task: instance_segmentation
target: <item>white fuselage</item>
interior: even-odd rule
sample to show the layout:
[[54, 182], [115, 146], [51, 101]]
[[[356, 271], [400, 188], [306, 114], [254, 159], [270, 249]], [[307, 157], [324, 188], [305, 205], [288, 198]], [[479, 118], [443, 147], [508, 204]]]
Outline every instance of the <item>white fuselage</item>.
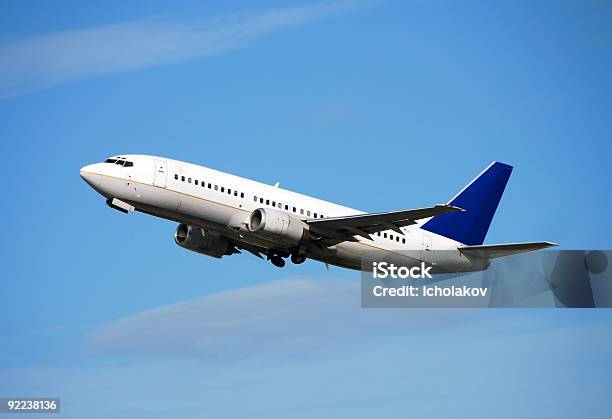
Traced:
[[[129, 204], [139, 211], [185, 224], [219, 232], [235, 242], [246, 243], [261, 249], [281, 250], [287, 245], [250, 233], [247, 224], [250, 214], [258, 208], [273, 208], [303, 220], [363, 214], [361, 211], [201, 166], [166, 158], [141, 155], [124, 155], [134, 166], [126, 167], [108, 163], [97, 163], [81, 168], [81, 175], [85, 181], [106, 198], [116, 198]], [[443, 272], [459, 272], [483, 269], [480, 263], [477, 267], [473, 261], [461, 255], [457, 249], [460, 243], [421, 229], [420, 223], [401, 228], [403, 235], [391, 230], [371, 235], [371, 240], [357, 235], [357, 241], [345, 241], [326, 248], [305, 244], [306, 256], [327, 263], [354, 269], [360, 269], [362, 253], [368, 251], [381, 251], [404, 258], [408, 257], [416, 264], [422, 261], [435, 265]], [[437, 258], [435, 250], [444, 250]]]

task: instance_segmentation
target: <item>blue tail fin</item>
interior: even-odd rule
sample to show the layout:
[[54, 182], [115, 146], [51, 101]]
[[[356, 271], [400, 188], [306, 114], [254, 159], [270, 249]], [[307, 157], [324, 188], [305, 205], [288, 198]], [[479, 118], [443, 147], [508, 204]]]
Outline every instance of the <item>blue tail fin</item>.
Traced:
[[425, 223], [422, 228], [426, 230], [452, 239], [467, 245], [478, 245], [482, 244], [507, 183], [513, 168], [505, 163], [493, 162], [478, 176], [473, 180], [448, 203], [466, 210], [465, 211], [444, 214], [434, 217]]

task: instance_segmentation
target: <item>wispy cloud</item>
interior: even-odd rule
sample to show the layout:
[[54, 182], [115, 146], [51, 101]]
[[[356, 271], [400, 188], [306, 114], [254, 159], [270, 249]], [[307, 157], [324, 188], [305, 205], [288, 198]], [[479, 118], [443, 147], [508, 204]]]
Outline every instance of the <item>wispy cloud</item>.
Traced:
[[351, 0], [338, 0], [313, 3], [298, 7], [252, 13], [237, 13], [211, 18], [182, 21], [171, 21], [161, 18], [151, 18], [116, 24], [52, 33], [21, 40], [0, 46], [0, 98], [16, 96], [56, 85], [93, 77], [114, 74], [219, 54], [241, 47], [262, 36], [277, 30], [303, 25], [327, 17], [356, 10], [369, 5], [373, 1]]
[[[490, 418], [492, 410], [504, 417], [541, 415], [554, 417], [577, 416], [588, 400], [590, 417], [607, 417], [611, 372], [609, 357], [612, 347], [609, 332], [612, 318], [605, 311], [543, 310], [508, 310], [360, 309], [360, 281], [292, 279], [218, 293], [189, 301], [148, 310], [101, 327], [88, 337], [103, 356], [72, 357], [65, 363], [53, 358], [46, 364], [0, 368], [0, 394], [57, 395], [68, 401], [61, 417], [78, 418], [136, 417], [163, 418], [179, 413], [181, 417], [276, 418], [392, 417], [409, 407], [420, 416], [448, 417], [459, 411], [469, 411], [472, 418]], [[511, 409], [499, 409], [515, 397], [518, 388], [522, 402]], [[560, 403], [541, 403], [551, 399]], [[585, 384], [577, 391], [576, 383]]]
[[340, 345], [359, 343], [384, 336], [411, 334], [431, 328], [438, 330], [446, 325], [455, 325], [469, 317], [468, 313], [455, 311], [368, 310], [360, 308], [360, 282], [328, 281], [305, 279], [294, 279], [267, 283], [258, 286], [228, 291], [172, 305], [157, 308], [115, 321], [96, 330], [87, 337], [96, 350], [106, 353], [149, 355], [169, 354], [173, 355], [204, 356], [208, 359], [237, 359], [263, 353], [280, 355], [303, 356]]

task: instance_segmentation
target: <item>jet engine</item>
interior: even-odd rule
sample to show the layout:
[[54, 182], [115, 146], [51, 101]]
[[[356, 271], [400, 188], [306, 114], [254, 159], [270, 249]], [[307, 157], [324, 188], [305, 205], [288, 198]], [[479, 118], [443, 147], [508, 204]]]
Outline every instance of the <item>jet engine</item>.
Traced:
[[224, 255], [230, 255], [234, 253], [234, 248], [230, 241], [224, 236], [217, 232], [205, 230], [197, 227], [193, 227], [185, 224], [179, 224], [175, 233], [175, 240], [176, 244], [183, 248], [199, 253], [217, 258], [220, 258]]
[[279, 240], [292, 245], [296, 244], [301, 241], [309, 238], [309, 233], [308, 225], [299, 219], [295, 218], [284, 212], [270, 209], [258, 208], [251, 213], [248, 222], [248, 227], [251, 232]]

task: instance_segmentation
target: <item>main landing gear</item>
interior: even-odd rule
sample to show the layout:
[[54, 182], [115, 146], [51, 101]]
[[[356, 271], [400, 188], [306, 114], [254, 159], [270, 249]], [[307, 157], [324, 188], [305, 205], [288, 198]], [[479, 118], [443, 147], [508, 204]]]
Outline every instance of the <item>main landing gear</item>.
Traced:
[[295, 251], [290, 254], [288, 252], [283, 254], [284, 253], [280, 253], [272, 252], [268, 253], [268, 260], [270, 260], [272, 264], [280, 268], [284, 267], [286, 263], [284, 258], [290, 256], [291, 262], [295, 264], [299, 264], [303, 263], [306, 259], [306, 255], [301, 251]]
[[300, 264], [304, 262], [306, 260], [306, 256], [304, 254], [298, 253], [294, 253], [292, 254], [291, 255], [291, 259], [292, 263], [296, 264]]
[[271, 263], [277, 267], [281, 268], [285, 266], [285, 261], [281, 256], [277, 255], [274, 255], [270, 257], [270, 259]]

